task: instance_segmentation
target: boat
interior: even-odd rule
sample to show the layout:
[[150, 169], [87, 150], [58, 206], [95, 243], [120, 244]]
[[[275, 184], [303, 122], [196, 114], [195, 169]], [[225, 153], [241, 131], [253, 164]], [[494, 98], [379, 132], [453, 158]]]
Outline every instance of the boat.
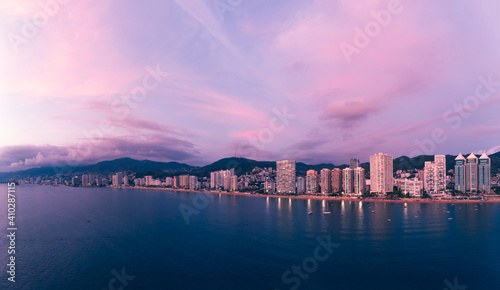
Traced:
[[388, 219], [386, 220], [391, 221], [391, 219]]
[[331, 211], [328, 210], [328, 203], [325, 205], [327, 205], [325, 211], [324, 209], [323, 214], [331, 214]]
[[312, 215], [314, 213], [311, 211], [307, 213], [310, 215]]

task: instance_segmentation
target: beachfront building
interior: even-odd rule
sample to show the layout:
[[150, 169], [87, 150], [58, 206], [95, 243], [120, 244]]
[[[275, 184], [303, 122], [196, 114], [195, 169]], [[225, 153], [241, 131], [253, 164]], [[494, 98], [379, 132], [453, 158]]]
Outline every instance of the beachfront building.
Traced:
[[317, 193], [318, 191], [318, 182], [319, 180], [317, 171], [310, 169], [312, 170], [308, 170], [306, 174], [306, 192], [312, 194]]
[[233, 169], [223, 170], [212, 172], [211, 171], [210, 178], [210, 187], [213, 189], [223, 189], [227, 191], [231, 191], [232, 189], [232, 179], [234, 175], [234, 167]]
[[344, 194], [348, 194], [349, 195], [354, 193], [354, 187], [353, 176], [354, 170], [349, 167], [342, 169], [343, 190]]
[[358, 167], [357, 167], [353, 169], [353, 188], [354, 194], [358, 195], [362, 195], [366, 190], [365, 176], [365, 172], [364, 168]]
[[301, 176], [299, 177], [297, 177], [297, 193], [300, 194], [304, 194], [306, 191], [306, 178]]
[[381, 153], [377, 153], [377, 154], [370, 156], [370, 180], [371, 182], [370, 191], [376, 193], [380, 193], [384, 194], [393, 191], [393, 157], [387, 154]]
[[148, 186], [153, 186], [154, 180], [152, 176], [145, 176], [145, 185]]
[[274, 194], [276, 191], [276, 183], [272, 181], [269, 180], [264, 183], [264, 189], [265, 193], [272, 194]]
[[478, 167], [478, 158], [473, 154], [475, 153], [471, 153], [467, 158], [466, 162], [465, 171], [465, 187], [467, 192], [477, 192], [478, 188], [478, 181], [477, 177]]
[[460, 153], [455, 159], [455, 170], [454, 174], [455, 184], [455, 190], [462, 192], [484, 192], [489, 193], [491, 190], [491, 159], [484, 153], [478, 158], [473, 152], [466, 158]]
[[341, 192], [343, 187], [342, 170], [338, 168], [335, 168], [331, 170], [331, 190], [333, 193], [337, 193]]
[[112, 176], [112, 182], [113, 186], [120, 186], [122, 185], [123, 177], [122, 173], [120, 172], [116, 173], [116, 174]]
[[466, 160], [464, 156], [460, 153], [455, 159], [454, 182], [455, 180], [455, 190], [462, 192], [466, 192], [465, 185], [465, 168]]
[[491, 160], [484, 152], [479, 159], [478, 170], [478, 191], [483, 192], [489, 193], [491, 190]]
[[425, 162], [424, 171], [424, 188], [428, 193], [442, 192], [446, 190], [446, 155], [434, 155], [434, 161], [429, 161]]
[[396, 182], [398, 189], [404, 194], [409, 194], [410, 197], [421, 197], [421, 191], [423, 188], [423, 181], [422, 181], [417, 178], [412, 178], [414, 179], [398, 179]]
[[277, 175], [276, 179], [277, 185], [277, 194], [294, 194], [296, 191], [296, 162], [293, 160], [284, 160], [282, 161], [277, 161], [276, 168], [277, 166]]
[[331, 172], [329, 169], [325, 168], [321, 170], [320, 175], [321, 193], [326, 194], [332, 193], [331, 192]]

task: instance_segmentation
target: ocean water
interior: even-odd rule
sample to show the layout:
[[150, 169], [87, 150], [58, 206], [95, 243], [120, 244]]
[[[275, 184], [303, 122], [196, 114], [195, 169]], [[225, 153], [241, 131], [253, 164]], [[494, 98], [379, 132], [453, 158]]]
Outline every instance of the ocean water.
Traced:
[[[500, 289], [500, 203], [469, 204], [416, 204], [325, 201], [173, 192], [161, 190], [62, 187], [30, 185], [17, 185], [16, 283], [7, 281], [7, 187], [2, 183], [0, 203], [1, 228], [0, 249], [1, 264], [0, 289], [297, 289], [415, 289], [482, 289]], [[188, 224], [179, 207], [189, 213]]]

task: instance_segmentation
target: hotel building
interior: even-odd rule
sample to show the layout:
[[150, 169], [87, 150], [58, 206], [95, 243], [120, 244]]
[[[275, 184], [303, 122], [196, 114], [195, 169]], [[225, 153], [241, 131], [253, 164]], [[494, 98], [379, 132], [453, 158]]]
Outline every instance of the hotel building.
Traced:
[[276, 177], [277, 185], [277, 194], [292, 194], [296, 192], [296, 162], [293, 160], [285, 160], [283, 161], [277, 161], [277, 179]]
[[338, 193], [342, 191], [343, 185], [342, 170], [338, 168], [335, 168], [331, 170], [331, 188], [333, 193]]
[[370, 183], [371, 181], [370, 192], [381, 193], [393, 192], [393, 157], [387, 154], [379, 153], [374, 155], [370, 156]]
[[424, 189], [428, 192], [443, 192], [446, 188], [446, 155], [435, 155], [433, 162], [429, 161], [425, 162], [424, 171]]
[[331, 193], [331, 170], [325, 168], [323, 169], [322, 169], [320, 173], [321, 193], [326, 194]]
[[306, 192], [314, 194], [314, 193], [318, 193], [318, 188], [319, 182], [318, 174], [316, 170], [308, 170], [306, 174]]

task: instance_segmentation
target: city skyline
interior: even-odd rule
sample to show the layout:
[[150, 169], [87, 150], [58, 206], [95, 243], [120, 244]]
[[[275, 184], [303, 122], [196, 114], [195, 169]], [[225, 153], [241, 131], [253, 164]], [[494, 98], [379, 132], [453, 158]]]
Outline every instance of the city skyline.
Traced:
[[[488, 1], [450, 6], [442, 3], [423, 3], [408, 1], [370, 1], [361, 5], [347, 1], [332, 2], [320, 0], [306, 3], [298, 0], [272, 2], [244, 1], [226, 11], [217, 10], [212, 1], [195, 1], [105, 2], [69, 3], [47, 8], [37, 2], [0, 5], [0, 31], [4, 37], [0, 41], [0, 75], [4, 81], [0, 88], [0, 114], [10, 126], [2, 126], [0, 134], [9, 138], [0, 139], [0, 171], [12, 171], [55, 164], [87, 164], [124, 157], [182, 162], [197, 165], [206, 164], [227, 156], [238, 156], [258, 160], [294, 159], [308, 163], [330, 162], [344, 165], [352, 155], [365, 162], [371, 152], [385, 151], [394, 156], [459, 152], [492, 153], [500, 149], [498, 118], [495, 108], [500, 100], [499, 89], [500, 72], [498, 68], [500, 37], [496, 30], [500, 25], [495, 13], [500, 3]], [[33, 15], [48, 14], [46, 24], [34, 26]], [[380, 27], [379, 33], [366, 32], [366, 26]], [[353, 48], [356, 53], [346, 53], [346, 47]], [[362, 48], [356, 41], [365, 40]]]

